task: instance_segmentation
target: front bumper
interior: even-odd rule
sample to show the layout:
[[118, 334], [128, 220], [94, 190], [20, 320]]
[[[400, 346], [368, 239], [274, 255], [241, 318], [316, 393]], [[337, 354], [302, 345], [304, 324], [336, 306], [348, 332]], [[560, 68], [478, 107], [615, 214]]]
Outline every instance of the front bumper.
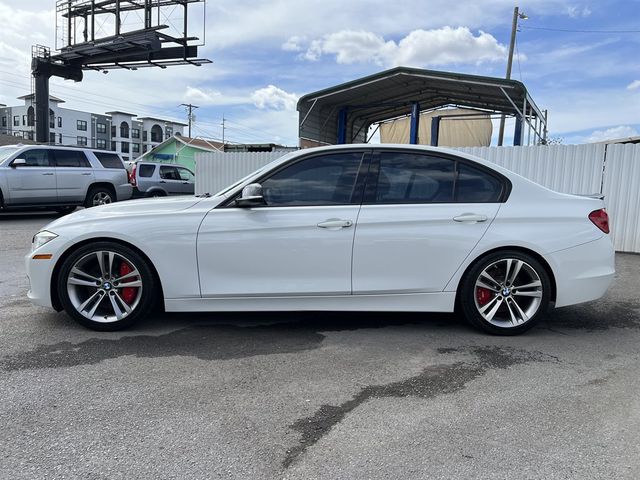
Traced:
[[552, 253], [545, 256], [553, 270], [556, 282], [557, 291], [555, 306], [559, 307], [581, 303], [599, 299], [604, 295], [614, 279], [615, 273], [615, 252], [609, 235], [604, 235], [600, 239], [577, 246]]
[[[35, 251], [30, 251], [25, 257], [25, 263], [26, 271], [29, 282], [29, 288], [27, 295], [30, 301], [34, 304], [40, 306], [54, 308], [51, 296], [51, 280], [54, 268], [59, 259], [60, 252], [65, 251], [60, 248], [65, 242], [57, 237]], [[51, 259], [33, 259], [34, 254], [43, 254], [45, 253], [52, 254]]]

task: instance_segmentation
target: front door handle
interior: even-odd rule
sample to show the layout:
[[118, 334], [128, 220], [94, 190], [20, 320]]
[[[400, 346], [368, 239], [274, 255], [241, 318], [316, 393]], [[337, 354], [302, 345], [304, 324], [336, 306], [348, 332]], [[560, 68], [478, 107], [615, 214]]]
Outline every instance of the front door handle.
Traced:
[[47, 176], [51, 176], [55, 174], [53, 173], [42, 173], [42, 175]]
[[90, 172], [84, 172], [86, 173], [81, 173], [81, 175], [85, 176], [89, 176], [93, 174]]
[[467, 213], [460, 215], [453, 218], [454, 221], [459, 222], [474, 223], [483, 222], [487, 221], [488, 217], [484, 215], [475, 214], [471, 213]]
[[329, 219], [316, 225], [321, 228], [332, 229], [336, 229], [352, 227], [353, 223], [351, 220], [337, 219]]

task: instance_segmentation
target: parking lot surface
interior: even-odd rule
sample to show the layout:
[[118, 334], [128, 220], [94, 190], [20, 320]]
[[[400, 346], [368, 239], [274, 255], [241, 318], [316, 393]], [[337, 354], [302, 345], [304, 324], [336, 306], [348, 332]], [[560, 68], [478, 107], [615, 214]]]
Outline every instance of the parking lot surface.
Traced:
[[55, 216], [43, 213], [0, 215], [0, 478], [77, 478], [90, 479], [177, 478], [288, 479], [432, 478], [535, 479], [640, 478], [640, 255], [617, 254], [617, 279], [604, 300], [554, 311], [537, 327], [520, 337], [492, 337], [475, 330], [453, 315], [320, 313], [160, 314], [125, 332], [99, 333], [82, 328], [64, 314], [29, 305], [23, 262], [32, 235]]

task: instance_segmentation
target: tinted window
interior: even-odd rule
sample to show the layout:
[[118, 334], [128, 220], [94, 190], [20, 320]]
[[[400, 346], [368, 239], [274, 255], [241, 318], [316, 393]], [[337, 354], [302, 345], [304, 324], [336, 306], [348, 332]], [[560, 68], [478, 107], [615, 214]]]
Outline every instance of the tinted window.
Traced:
[[160, 177], [161, 179], [170, 180], [180, 180], [180, 176], [176, 167], [170, 166], [161, 166], [160, 169]]
[[440, 203], [453, 201], [453, 191], [455, 162], [451, 160], [419, 154], [384, 152], [380, 154], [380, 164], [375, 198], [377, 203]]
[[19, 154], [17, 158], [24, 158], [26, 161], [26, 166], [37, 167], [46, 167], [53, 166], [49, 159], [49, 152], [46, 150], [31, 149]]
[[267, 205], [274, 206], [336, 205], [351, 203], [359, 167], [363, 154], [359, 153], [344, 153], [314, 157], [297, 162], [290, 166], [285, 168], [262, 182], [264, 197]]
[[456, 202], [465, 203], [481, 203], [498, 202], [502, 191], [502, 182], [493, 176], [478, 169], [458, 162], [458, 175], [456, 183]]
[[185, 168], [182, 168], [178, 167], [178, 172], [182, 181], [193, 181], [194, 179], [194, 174], [189, 170]]
[[56, 161], [56, 167], [81, 167], [90, 168], [91, 166], [85, 156], [84, 152], [76, 150], [57, 150], [53, 151]]
[[122, 161], [118, 155], [113, 153], [98, 152], [94, 152], [94, 154], [98, 159], [101, 164], [104, 168], [112, 168], [125, 169], [124, 165]]
[[140, 177], [151, 177], [153, 174], [155, 169], [155, 165], [145, 164], [140, 164], [138, 167], [137, 171], [138, 171], [137, 175]]

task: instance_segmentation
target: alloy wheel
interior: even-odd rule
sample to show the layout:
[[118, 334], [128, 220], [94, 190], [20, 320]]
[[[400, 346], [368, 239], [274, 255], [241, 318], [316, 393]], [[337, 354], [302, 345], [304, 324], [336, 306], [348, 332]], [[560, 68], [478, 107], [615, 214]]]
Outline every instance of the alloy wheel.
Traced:
[[72, 266], [67, 278], [67, 293], [70, 301], [77, 312], [86, 318], [95, 322], [104, 323], [119, 321], [131, 314], [141, 301], [143, 287], [142, 276], [132, 261], [128, 259], [123, 255], [114, 251], [100, 250], [83, 256]]
[[481, 271], [475, 283], [474, 293], [475, 305], [479, 313], [486, 321], [495, 326], [503, 328], [510, 328], [522, 325], [530, 320], [538, 311], [542, 303], [543, 293], [543, 284], [540, 276], [534, 268], [525, 261], [514, 258], [504, 258], [491, 263]]
[[110, 194], [106, 192], [102, 191], [99, 191], [93, 196], [92, 201], [93, 206], [108, 204], [112, 203], [112, 199]]

